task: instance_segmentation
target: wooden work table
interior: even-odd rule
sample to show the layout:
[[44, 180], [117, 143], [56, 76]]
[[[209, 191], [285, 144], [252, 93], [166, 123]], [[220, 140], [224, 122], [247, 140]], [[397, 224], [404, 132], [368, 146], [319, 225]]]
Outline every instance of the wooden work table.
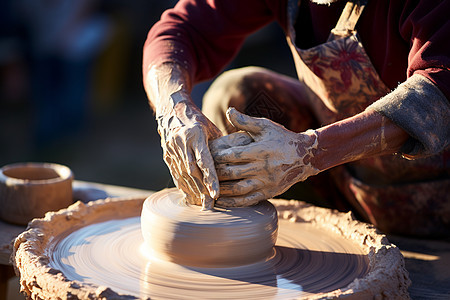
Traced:
[[[410, 295], [412, 299], [450, 299], [450, 239], [437, 240], [425, 239], [419, 239], [388, 235], [389, 240], [400, 248], [405, 258], [406, 269], [408, 270], [412, 284], [409, 289]], [[73, 185], [74, 199], [78, 199], [84, 202], [111, 197], [142, 196], [147, 196], [153, 193], [153, 191], [143, 190], [125, 187], [109, 185], [79, 181], [75, 181]], [[6, 299], [6, 285], [8, 278], [14, 276], [12, 265], [10, 258], [12, 251], [12, 242], [16, 236], [25, 230], [26, 226], [17, 226], [0, 221], [0, 300]]]

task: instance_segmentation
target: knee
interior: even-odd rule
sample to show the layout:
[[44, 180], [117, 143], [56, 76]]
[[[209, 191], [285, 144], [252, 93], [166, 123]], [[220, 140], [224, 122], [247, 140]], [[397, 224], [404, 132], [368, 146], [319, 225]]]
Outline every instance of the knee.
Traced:
[[235, 105], [247, 97], [255, 87], [251, 82], [256, 82], [256, 78], [259, 78], [266, 70], [259, 67], [245, 67], [243, 68], [230, 70], [223, 73], [216, 79], [214, 81], [203, 97], [203, 105], [218, 102], [217, 104], [231, 103]]
[[256, 84], [268, 70], [258, 67], [245, 67], [243, 68], [235, 69], [224, 72], [216, 79], [214, 81], [203, 97], [202, 110], [205, 115], [223, 131], [229, 132], [229, 125], [226, 119], [226, 112], [229, 107], [234, 107], [243, 113], [249, 99], [254, 96], [256, 89], [260, 88], [260, 84]]

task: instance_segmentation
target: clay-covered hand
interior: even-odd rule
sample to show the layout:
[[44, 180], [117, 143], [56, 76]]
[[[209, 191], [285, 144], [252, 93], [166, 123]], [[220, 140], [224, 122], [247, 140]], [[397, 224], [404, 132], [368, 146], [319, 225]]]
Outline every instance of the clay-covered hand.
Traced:
[[208, 141], [216, 138], [222, 135], [220, 131], [212, 122], [207, 119], [184, 92], [180, 91], [170, 95], [174, 104], [173, 109], [167, 110], [164, 114], [157, 116], [158, 124], [158, 131], [161, 137], [161, 143], [163, 151], [163, 158], [169, 168], [174, 181], [177, 186], [185, 195], [187, 201], [191, 204], [202, 205], [203, 208], [210, 209], [214, 206], [214, 200], [219, 196], [219, 183], [214, 166], [214, 163], [208, 147]]
[[214, 200], [219, 194], [219, 182], [214, 167], [214, 163], [208, 148], [208, 141], [216, 138], [222, 135], [219, 129], [205, 117], [190, 97], [191, 85], [191, 79], [188, 71], [176, 63], [169, 62], [160, 64], [150, 65], [144, 73], [144, 85], [150, 104], [156, 115], [163, 153], [164, 160], [169, 168], [175, 184], [184, 194], [187, 201], [192, 204], [200, 205], [204, 208], [211, 209], [214, 205]]
[[317, 148], [317, 134], [313, 129], [302, 133], [295, 133], [272, 121], [264, 118], [254, 118], [238, 112], [235, 108], [230, 108], [227, 112], [228, 119], [238, 130], [247, 132], [254, 141], [242, 143], [243, 138], [230, 140], [237, 142], [225, 143], [214, 142], [209, 145], [215, 162], [217, 174], [220, 181], [220, 198], [215, 202], [217, 206], [231, 207], [248, 206], [283, 193], [294, 184], [320, 172], [311, 163], [313, 156], [313, 150]]

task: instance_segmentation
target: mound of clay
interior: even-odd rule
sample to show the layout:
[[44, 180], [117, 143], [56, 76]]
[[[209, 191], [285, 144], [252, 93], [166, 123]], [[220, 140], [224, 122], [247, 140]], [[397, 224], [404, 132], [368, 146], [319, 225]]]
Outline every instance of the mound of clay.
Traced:
[[273, 256], [273, 249], [277, 236], [278, 221], [276, 208], [270, 202], [264, 201], [254, 206], [238, 208], [216, 208], [211, 211], [201, 211], [198, 206], [185, 204], [182, 196], [178, 191], [169, 189], [153, 194], [144, 203], [141, 215], [141, 228], [147, 250], [155, 258], [183, 265], [202, 267], [230, 267], [254, 263], [261, 260], [266, 260]]

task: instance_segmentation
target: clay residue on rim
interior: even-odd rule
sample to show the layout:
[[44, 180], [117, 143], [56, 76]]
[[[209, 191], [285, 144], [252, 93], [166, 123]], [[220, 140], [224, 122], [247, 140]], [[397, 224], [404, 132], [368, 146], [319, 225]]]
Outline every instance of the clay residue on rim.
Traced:
[[[17, 238], [14, 244], [13, 263], [20, 276], [21, 290], [31, 298], [58, 299], [82, 299], [91, 298], [114, 299], [137, 299], [131, 295], [119, 295], [108, 287], [97, 286], [67, 279], [63, 273], [49, 266], [51, 249], [47, 248], [52, 244], [53, 237], [63, 235], [67, 232], [72, 232], [77, 228], [108, 220], [139, 216], [144, 198], [115, 199], [97, 200], [86, 205], [80, 202], [56, 213], [49, 213], [42, 219], [33, 220], [29, 225], [28, 229]], [[279, 212], [279, 218], [289, 220], [293, 222], [304, 222], [350, 240], [360, 245], [364, 253], [367, 253], [369, 260], [369, 272], [362, 278], [356, 279], [346, 287], [341, 289], [308, 297], [309, 299], [350, 298], [409, 298], [407, 290], [410, 283], [407, 272], [404, 267], [404, 260], [398, 248], [389, 242], [385, 236], [378, 233], [373, 226], [356, 221], [351, 215], [312, 206], [299, 201], [271, 200]]]
[[388, 241], [387, 237], [379, 232], [374, 226], [369, 224], [360, 222], [355, 219], [351, 212], [345, 213], [341, 213], [337, 211], [314, 206], [297, 200], [274, 200], [279, 215], [279, 219], [287, 219], [293, 222], [305, 222], [310, 223], [317, 227], [341, 236], [358, 244], [368, 256], [369, 260], [369, 271], [367, 275], [362, 278], [356, 279], [345, 288], [328, 293], [325, 295], [319, 295], [308, 299], [331, 299], [335, 298], [356, 299], [409, 299], [408, 287], [411, 283], [408, 272], [405, 268], [404, 259], [398, 247]]

